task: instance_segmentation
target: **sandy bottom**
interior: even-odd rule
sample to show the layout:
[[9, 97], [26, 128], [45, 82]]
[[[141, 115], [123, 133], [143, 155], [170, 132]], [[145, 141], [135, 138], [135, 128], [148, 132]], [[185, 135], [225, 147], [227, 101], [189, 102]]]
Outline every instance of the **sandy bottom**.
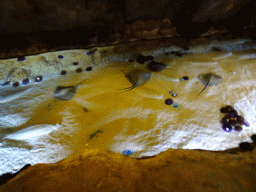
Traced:
[[[18, 97], [1, 103], [0, 116], [0, 174], [5, 172], [19, 170], [24, 164], [51, 163], [61, 160], [76, 151], [91, 148], [107, 149], [119, 153], [127, 154], [133, 157], [153, 156], [171, 148], [218, 150], [223, 150], [238, 146], [239, 142], [250, 141], [250, 136], [256, 132], [256, 59], [247, 56], [253, 52], [212, 52], [204, 54], [193, 54], [180, 57], [163, 57], [154, 59], [169, 66], [161, 72], [152, 73], [151, 77], [145, 84], [128, 91], [119, 90], [132, 86], [124, 73], [136, 67], [146, 70], [146, 66], [127, 62], [115, 63], [106, 66], [100, 67], [88, 74], [71, 73], [64, 77], [50, 77], [40, 84], [31, 86], [26, 92], [21, 92]], [[220, 107], [231, 104], [251, 125], [240, 132], [234, 130], [229, 133], [222, 131], [220, 120], [225, 115], [220, 113]], [[77, 92], [71, 100], [66, 101], [54, 99], [53, 93], [57, 85], [76, 85], [84, 79], [88, 79], [77, 87]], [[215, 73], [223, 78], [220, 84], [206, 88], [198, 98], [195, 97], [204, 87], [197, 76], [209, 72]], [[173, 99], [174, 105], [168, 105], [164, 103], [167, 98]], [[177, 81], [184, 76], [189, 76], [189, 81]], [[176, 98], [171, 95], [170, 91], [177, 94]]]

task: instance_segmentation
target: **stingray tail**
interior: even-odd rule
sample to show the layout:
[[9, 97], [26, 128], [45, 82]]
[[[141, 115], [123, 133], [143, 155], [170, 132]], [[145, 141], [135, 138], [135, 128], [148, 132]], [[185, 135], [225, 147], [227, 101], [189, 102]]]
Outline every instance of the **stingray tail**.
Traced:
[[208, 82], [201, 92], [198, 94], [196, 98], [198, 98], [199, 95], [206, 89], [210, 82]]
[[87, 80], [89, 79], [84, 79], [84, 80], [80, 82], [76, 85], [75, 86], [75, 87], [79, 87]]
[[116, 90], [120, 90], [124, 92], [127, 91], [134, 89], [137, 85], [136, 82], [135, 84], [130, 87], [129, 87], [122, 89], [118, 89]]

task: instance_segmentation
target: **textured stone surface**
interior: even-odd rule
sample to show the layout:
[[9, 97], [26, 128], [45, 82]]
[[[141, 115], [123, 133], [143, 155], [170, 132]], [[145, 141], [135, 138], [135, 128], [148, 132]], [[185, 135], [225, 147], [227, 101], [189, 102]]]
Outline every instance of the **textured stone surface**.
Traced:
[[210, 35], [216, 33], [230, 32], [236, 35], [245, 30], [247, 34], [254, 37], [255, 31], [255, 13], [256, 3], [252, 0], [235, 0], [231, 1], [221, 0], [214, 1], [210, 0], [199, 0], [193, 1], [179, 0], [163, 0], [155, 2], [148, 0], [127, 0], [123, 1], [109, 0], [97, 0], [83, 1], [79, 0], [69, 1], [62, 1], [38, 0], [34, 1], [22, 0], [5, 0], [0, 3], [0, 24], [1, 30], [0, 34], [3, 40], [0, 46], [0, 58], [18, 57], [16, 55], [29, 55], [43, 52], [52, 51], [52, 49], [66, 49], [67, 47], [80, 48], [96, 45], [101, 45], [112, 44], [140, 39], [149, 39], [163, 37], [171, 37], [180, 36], [187, 39], [196, 38], [202, 35]]
[[190, 192], [195, 191], [228, 191], [233, 192], [237, 191], [256, 192], [256, 186], [255, 182], [256, 178], [255, 150], [250, 152], [232, 154], [226, 153], [219, 153], [203, 151], [175, 150], [171, 149], [154, 157], [146, 159], [133, 159], [123, 155], [100, 151], [96, 150], [88, 150], [76, 153], [64, 160], [55, 164], [39, 164], [28, 168], [0, 188], [0, 192], [39, 191], [37, 192], [68, 191], [130, 191], [186, 191]]

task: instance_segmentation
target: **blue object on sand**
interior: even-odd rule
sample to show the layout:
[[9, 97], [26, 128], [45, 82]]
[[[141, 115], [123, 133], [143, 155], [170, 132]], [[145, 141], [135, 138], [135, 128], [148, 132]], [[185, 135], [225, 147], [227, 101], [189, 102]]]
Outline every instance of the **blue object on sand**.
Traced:
[[172, 106], [175, 108], [179, 107], [178, 106], [178, 104], [173, 104]]
[[127, 156], [133, 153], [132, 152], [131, 150], [130, 150], [124, 150], [122, 153]]

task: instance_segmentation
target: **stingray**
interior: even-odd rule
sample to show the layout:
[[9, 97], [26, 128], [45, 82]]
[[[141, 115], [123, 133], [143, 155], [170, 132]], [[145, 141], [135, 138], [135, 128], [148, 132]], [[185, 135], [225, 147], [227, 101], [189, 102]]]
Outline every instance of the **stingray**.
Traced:
[[223, 78], [215, 74], [211, 73], [206, 73], [208, 74], [200, 74], [198, 77], [198, 78], [205, 87], [202, 90], [197, 96], [198, 97], [208, 86], [212, 86], [217, 85], [221, 82], [222, 79]]
[[78, 84], [74, 86], [57, 86], [57, 88], [56, 88], [54, 93], [54, 97], [60, 100], [69, 100], [75, 95], [77, 88], [80, 84], [84, 82], [83, 80], [82, 82], [81, 82]]
[[123, 90], [131, 90], [138, 86], [145, 84], [150, 78], [151, 77], [151, 73], [140, 69], [135, 69], [131, 71], [124, 76], [133, 84], [131, 87], [130, 87], [122, 89]]

